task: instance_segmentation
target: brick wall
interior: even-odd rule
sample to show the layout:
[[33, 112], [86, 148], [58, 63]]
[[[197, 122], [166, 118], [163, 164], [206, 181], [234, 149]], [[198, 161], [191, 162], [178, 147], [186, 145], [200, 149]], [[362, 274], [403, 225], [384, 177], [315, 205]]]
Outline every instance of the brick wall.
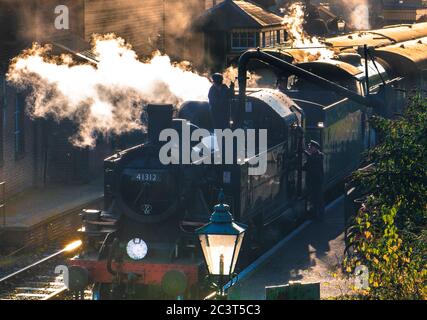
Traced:
[[108, 140], [100, 139], [96, 147], [92, 149], [85, 148], [85, 149], [75, 147], [68, 141], [71, 135], [76, 132], [76, 128], [74, 124], [69, 121], [63, 121], [59, 124], [52, 121], [45, 121], [43, 130], [45, 136], [49, 136], [44, 139], [46, 144], [43, 152], [47, 161], [45, 177], [47, 182], [66, 183], [87, 183], [103, 174], [103, 160], [109, 156], [112, 152], [111, 145]]
[[34, 139], [34, 135], [36, 128], [36, 124], [27, 117], [24, 117], [24, 127], [22, 128], [24, 135], [24, 145], [25, 151], [17, 155], [15, 146], [16, 140], [15, 132], [16, 128], [15, 124], [16, 122], [15, 116], [17, 97], [17, 92], [13, 88], [7, 87], [0, 96], [5, 104], [0, 104], [2, 108], [3, 143], [2, 147], [3, 151], [0, 155], [2, 159], [0, 169], [0, 181], [6, 181], [6, 191], [8, 196], [15, 194], [24, 190], [29, 187], [34, 185], [36, 164], [35, 153], [36, 139]]
[[180, 59], [189, 59], [199, 57], [194, 51], [198, 48], [203, 48], [203, 41], [201, 35], [195, 36], [191, 29], [191, 22], [205, 10], [205, 0], [147, 0], [141, 1], [135, 0], [127, 1], [105, 0], [86, 0], [85, 7], [85, 37], [89, 40], [94, 33], [103, 34], [112, 32], [126, 39], [135, 49], [139, 55], [150, 55], [154, 50], [159, 49]]
[[[58, 124], [51, 121], [30, 119], [25, 113], [25, 95], [20, 100], [22, 117], [19, 123], [23, 136], [20, 140], [19, 149], [16, 145], [16, 118], [18, 92], [14, 88], [5, 86], [4, 78], [10, 59], [16, 55], [22, 50], [30, 46], [33, 41], [49, 42], [53, 40], [63, 40], [72, 39], [76, 35], [84, 38], [84, 0], [0, 0], [0, 43], [2, 50], [0, 50], [0, 176], [0, 182], [5, 181], [6, 185], [7, 197], [12, 196], [30, 187], [43, 185], [50, 182], [62, 182], [66, 183], [85, 182], [100, 173], [104, 157], [112, 151], [107, 144], [99, 147], [101, 151], [95, 150], [85, 153], [71, 146], [67, 138], [72, 134], [72, 130], [66, 131], [64, 123]], [[54, 8], [59, 5], [65, 5], [69, 8], [70, 30], [56, 30], [54, 24], [56, 16]]]
[[[32, 37], [41, 40], [47, 40], [51, 39], [60, 40], [66, 40], [75, 35], [82, 37], [84, 37], [84, 4], [85, 0], [36, 0], [36, 26], [34, 29], [35, 35]], [[66, 6], [68, 9], [69, 25], [69, 29], [56, 29], [55, 22], [59, 14], [55, 13], [55, 9], [60, 6]]]
[[[56, 40], [61, 39], [68, 38], [72, 35], [79, 35], [83, 37], [84, 33], [84, 0], [0, 0], [0, 24], [3, 32], [0, 36], [0, 41], [9, 40], [15, 40], [27, 42], [38, 41], [42, 41], [52, 39]], [[69, 29], [56, 29], [55, 24], [55, 19], [59, 16], [54, 10], [61, 5], [65, 5], [68, 9], [69, 25]]]

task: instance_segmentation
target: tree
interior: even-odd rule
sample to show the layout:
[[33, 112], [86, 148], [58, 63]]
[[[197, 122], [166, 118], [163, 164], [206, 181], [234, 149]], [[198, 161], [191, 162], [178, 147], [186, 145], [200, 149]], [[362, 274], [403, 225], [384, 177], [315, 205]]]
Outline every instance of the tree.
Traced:
[[353, 182], [365, 190], [370, 190], [370, 195], [366, 199], [356, 216], [350, 229], [348, 239], [353, 250], [346, 255], [345, 264], [349, 273], [358, 265], [366, 265], [370, 271], [369, 290], [362, 292], [366, 298], [377, 299], [427, 299], [427, 232], [426, 228], [427, 212], [427, 100], [418, 94], [412, 100], [403, 116], [394, 120], [374, 118], [372, 122], [379, 135], [381, 143], [367, 154], [367, 160], [374, 165], [371, 170], [358, 172], [353, 175]]

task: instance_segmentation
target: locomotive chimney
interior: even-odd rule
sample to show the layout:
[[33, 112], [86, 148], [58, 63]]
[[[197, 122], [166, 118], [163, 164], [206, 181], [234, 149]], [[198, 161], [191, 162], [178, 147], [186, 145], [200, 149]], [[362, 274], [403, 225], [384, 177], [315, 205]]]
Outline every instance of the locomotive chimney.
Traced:
[[172, 128], [173, 105], [163, 104], [147, 104], [148, 122], [148, 137], [150, 142], [154, 143], [158, 143], [160, 134], [164, 129]]

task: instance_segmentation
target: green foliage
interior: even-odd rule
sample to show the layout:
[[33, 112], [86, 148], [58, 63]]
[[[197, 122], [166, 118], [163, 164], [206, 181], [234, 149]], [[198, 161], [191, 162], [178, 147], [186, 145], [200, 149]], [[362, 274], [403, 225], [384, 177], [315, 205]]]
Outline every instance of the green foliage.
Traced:
[[372, 170], [356, 173], [353, 181], [366, 190], [370, 190], [371, 194], [358, 213], [350, 230], [349, 238], [353, 251], [346, 256], [346, 271], [350, 272], [358, 265], [366, 265], [370, 271], [369, 290], [362, 293], [369, 299], [427, 299], [427, 293], [427, 233], [426, 229], [427, 213], [427, 100], [417, 95], [408, 107], [403, 117], [396, 120], [374, 119], [373, 124], [381, 138], [381, 144], [368, 153], [368, 160], [374, 164]]

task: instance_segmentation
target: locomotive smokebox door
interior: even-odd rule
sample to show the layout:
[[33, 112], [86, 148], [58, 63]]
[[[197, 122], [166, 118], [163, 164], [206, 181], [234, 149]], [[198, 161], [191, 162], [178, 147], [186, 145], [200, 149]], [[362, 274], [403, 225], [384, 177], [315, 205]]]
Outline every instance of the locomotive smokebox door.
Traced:
[[148, 124], [148, 137], [150, 141], [155, 144], [159, 143], [159, 137], [161, 132], [165, 129], [172, 128], [173, 105], [167, 104], [147, 104]]

